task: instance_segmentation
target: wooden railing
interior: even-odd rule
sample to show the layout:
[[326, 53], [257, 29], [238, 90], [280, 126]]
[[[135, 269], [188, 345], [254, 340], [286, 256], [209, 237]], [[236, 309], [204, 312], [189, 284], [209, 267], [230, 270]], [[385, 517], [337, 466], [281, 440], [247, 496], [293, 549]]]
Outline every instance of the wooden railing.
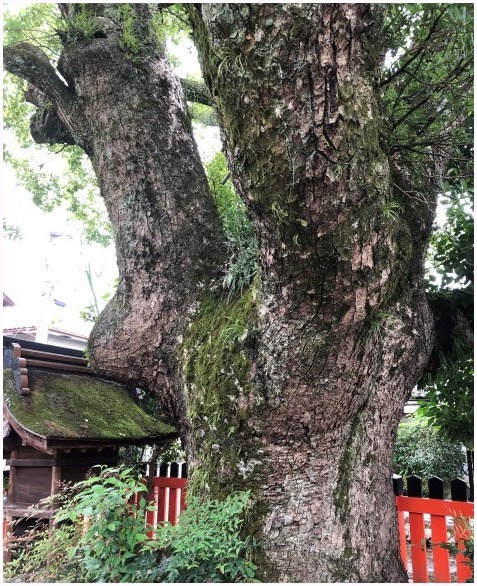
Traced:
[[[401, 556], [406, 570], [412, 573], [413, 582], [425, 583], [429, 582], [429, 566], [432, 562], [433, 582], [448, 583], [452, 581], [463, 582], [472, 577], [472, 571], [467, 558], [461, 553], [465, 548], [464, 542], [471, 537], [474, 509], [473, 503], [467, 502], [467, 484], [462, 480], [453, 480], [451, 484], [451, 500], [444, 500], [444, 485], [442, 480], [436, 477], [429, 479], [429, 498], [422, 498], [422, 480], [416, 476], [407, 477], [407, 496], [404, 496], [404, 485], [402, 477], [394, 476], [393, 482], [398, 518]], [[455, 575], [451, 570], [451, 557], [448, 546], [450, 541], [454, 543], [459, 553], [455, 557]], [[408, 514], [408, 541], [406, 533], [405, 513]], [[429, 526], [426, 534], [426, 520]], [[453, 537], [449, 534], [453, 531]]]
[[174, 525], [177, 523], [180, 512], [185, 509], [185, 503], [187, 482], [187, 478], [154, 477], [153, 482], [153, 490], [148, 499], [149, 503], [154, 505], [154, 509], [146, 511], [146, 525], [149, 529], [148, 534], [149, 537], [154, 537], [156, 527], [163, 522], [169, 522]]

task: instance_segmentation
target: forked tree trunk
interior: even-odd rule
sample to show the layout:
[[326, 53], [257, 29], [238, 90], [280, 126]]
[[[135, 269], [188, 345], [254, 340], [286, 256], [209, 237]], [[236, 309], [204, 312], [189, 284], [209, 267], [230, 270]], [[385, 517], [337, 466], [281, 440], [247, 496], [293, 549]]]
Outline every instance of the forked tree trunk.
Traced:
[[[66, 45], [58, 67], [69, 86], [62, 84], [37, 50], [23, 45], [5, 54], [8, 69], [26, 78], [53, 103], [58, 141], [80, 144], [92, 160], [115, 232], [121, 281], [118, 292], [96, 324], [90, 342], [93, 366], [100, 372], [134, 382], [153, 391], [180, 427], [193, 471], [191, 489], [215, 498], [240, 489], [251, 489], [253, 504], [246, 527], [263, 544], [258, 557], [261, 578], [268, 581], [319, 582], [346, 581], [395, 582], [407, 580], [398, 552], [397, 523], [391, 484], [391, 460], [397, 424], [407, 395], [420, 376], [432, 347], [432, 322], [423, 290], [423, 256], [432, 218], [433, 202], [418, 203], [397, 164], [391, 169], [385, 147], [386, 129], [381, 115], [378, 90], [379, 8], [360, 4], [231, 4], [187, 5], [204, 72], [226, 139], [225, 147], [237, 190], [247, 205], [260, 242], [260, 273], [243, 296], [227, 302], [214, 279], [224, 262], [219, 223], [193, 141], [181, 88], [160, 50], [148, 41], [134, 58], [125, 51], [118, 19], [111, 19], [111, 5], [89, 5], [101, 22], [101, 35]], [[142, 38], [148, 38], [149, 7], [133, 4]], [[63, 6], [66, 18], [76, 9]], [[403, 210], [398, 221], [393, 210]]]

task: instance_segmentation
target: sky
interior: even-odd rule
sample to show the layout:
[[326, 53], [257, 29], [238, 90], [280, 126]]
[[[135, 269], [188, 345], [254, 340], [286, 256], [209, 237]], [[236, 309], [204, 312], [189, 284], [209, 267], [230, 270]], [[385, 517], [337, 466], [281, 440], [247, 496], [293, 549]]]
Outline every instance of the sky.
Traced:
[[[52, 327], [87, 336], [93, 324], [80, 319], [80, 311], [93, 302], [93, 297], [85, 270], [90, 267], [96, 296], [101, 309], [107, 302], [100, 298], [105, 294], [113, 291], [117, 270], [114, 246], [106, 248], [99, 245], [87, 245], [82, 237], [80, 224], [70, 218], [68, 212], [59, 208], [50, 213], [44, 212], [33, 204], [31, 194], [19, 186], [12, 168], [4, 163], [2, 167], [2, 187], [1, 212], [7, 223], [20, 228], [21, 240], [16, 241], [3, 237], [1, 278], [3, 291], [15, 302], [15, 308], [4, 308], [2, 315], [2, 327], [35, 326], [46, 316]], [[176, 47], [171, 45], [170, 50], [181, 61], [176, 70], [179, 76], [200, 75], [200, 69], [195, 48], [189, 39]], [[202, 159], [207, 162], [221, 147], [218, 128], [195, 126], [195, 135]], [[11, 150], [15, 148], [11, 137], [4, 133], [4, 140]], [[32, 2], [6, 3], [15, 10]], [[56, 305], [55, 299], [62, 304]]]

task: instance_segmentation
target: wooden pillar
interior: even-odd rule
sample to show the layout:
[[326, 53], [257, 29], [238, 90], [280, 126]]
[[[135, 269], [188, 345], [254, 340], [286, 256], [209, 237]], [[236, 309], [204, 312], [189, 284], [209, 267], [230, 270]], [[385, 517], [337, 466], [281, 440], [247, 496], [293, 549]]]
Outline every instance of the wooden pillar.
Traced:
[[[53, 463], [51, 470], [51, 483], [50, 496], [52, 497], [51, 504], [50, 508], [53, 514], [57, 507], [58, 506], [53, 498], [60, 490], [61, 480], [61, 466], [58, 461], [59, 459], [58, 449], [53, 449], [52, 455]], [[53, 525], [53, 518], [50, 518], [50, 527], [54, 526]]]
[[[7, 563], [12, 561], [12, 553], [8, 546], [5, 533], [14, 531], [12, 524], [13, 519], [11, 515], [5, 515], [4, 519], [3, 530], [4, 549], [3, 552], [3, 562]], [[16, 467], [11, 465], [10, 464], [9, 481], [7, 495], [7, 506], [13, 502], [13, 499], [16, 481]], [[17, 457], [17, 450], [12, 450], [9, 458], [14, 461]]]
[[[61, 478], [61, 465], [59, 465], [58, 460], [59, 457], [57, 449], [53, 449], [52, 453], [53, 463], [51, 470], [51, 482], [50, 497], [52, 497], [50, 507], [51, 512], [51, 516], [49, 520], [49, 535], [51, 536], [53, 531], [55, 530], [54, 515], [57, 505], [53, 499], [54, 495], [57, 494], [60, 488]], [[47, 559], [47, 568], [50, 564], [50, 559]]]

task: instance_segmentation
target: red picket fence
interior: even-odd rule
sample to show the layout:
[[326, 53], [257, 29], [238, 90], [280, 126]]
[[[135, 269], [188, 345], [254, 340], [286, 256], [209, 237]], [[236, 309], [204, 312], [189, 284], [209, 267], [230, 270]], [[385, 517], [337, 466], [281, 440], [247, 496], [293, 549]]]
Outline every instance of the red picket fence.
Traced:
[[148, 536], [153, 538], [157, 525], [164, 522], [169, 522], [174, 525], [176, 524], [180, 513], [185, 507], [185, 502], [187, 482], [187, 478], [167, 477], [154, 477], [153, 482], [153, 491], [148, 498], [149, 502], [155, 505], [154, 510], [146, 511], [146, 524], [149, 529]]
[[[474, 504], [467, 501], [467, 486], [464, 481], [456, 479], [451, 482], [451, 500], [444, 500], [444, 488], [442, 480], [436, 477], [429, 479], [429, 498], [422, 498], [422, 480], [418, 477], [412, 476], [407, 479], [407, 496], [403, 495], [404, 490], [403, 479], [399, 476], [394, 476], [393, 481], [398, 517], [401, 556], [406, 570], [412, 572], [413, 582], [429, 583], [429, 565], [432, 565], [433, 582], [448, 583], [452, 581], [450, 551], [442, 545], [449, 543], [449, 528], [454, 530], [453, 540], [459, 551], [464, 550], [464, 541], [471, 538], [471, 521], [474, 517]], [[460, 552], [455, 557], [455, 573], [456, 581], [461, 583], [472, 577], [472, 572], [467, 559]], [[409, 553], [407, 542], [405, 519], [406, 511], [409, 516]], [[424, 515], [430, 516], [430, 524], [426, 535], [426, 520]], [[449, 524], [448, 519], [452, 519], [453, 523]]]

